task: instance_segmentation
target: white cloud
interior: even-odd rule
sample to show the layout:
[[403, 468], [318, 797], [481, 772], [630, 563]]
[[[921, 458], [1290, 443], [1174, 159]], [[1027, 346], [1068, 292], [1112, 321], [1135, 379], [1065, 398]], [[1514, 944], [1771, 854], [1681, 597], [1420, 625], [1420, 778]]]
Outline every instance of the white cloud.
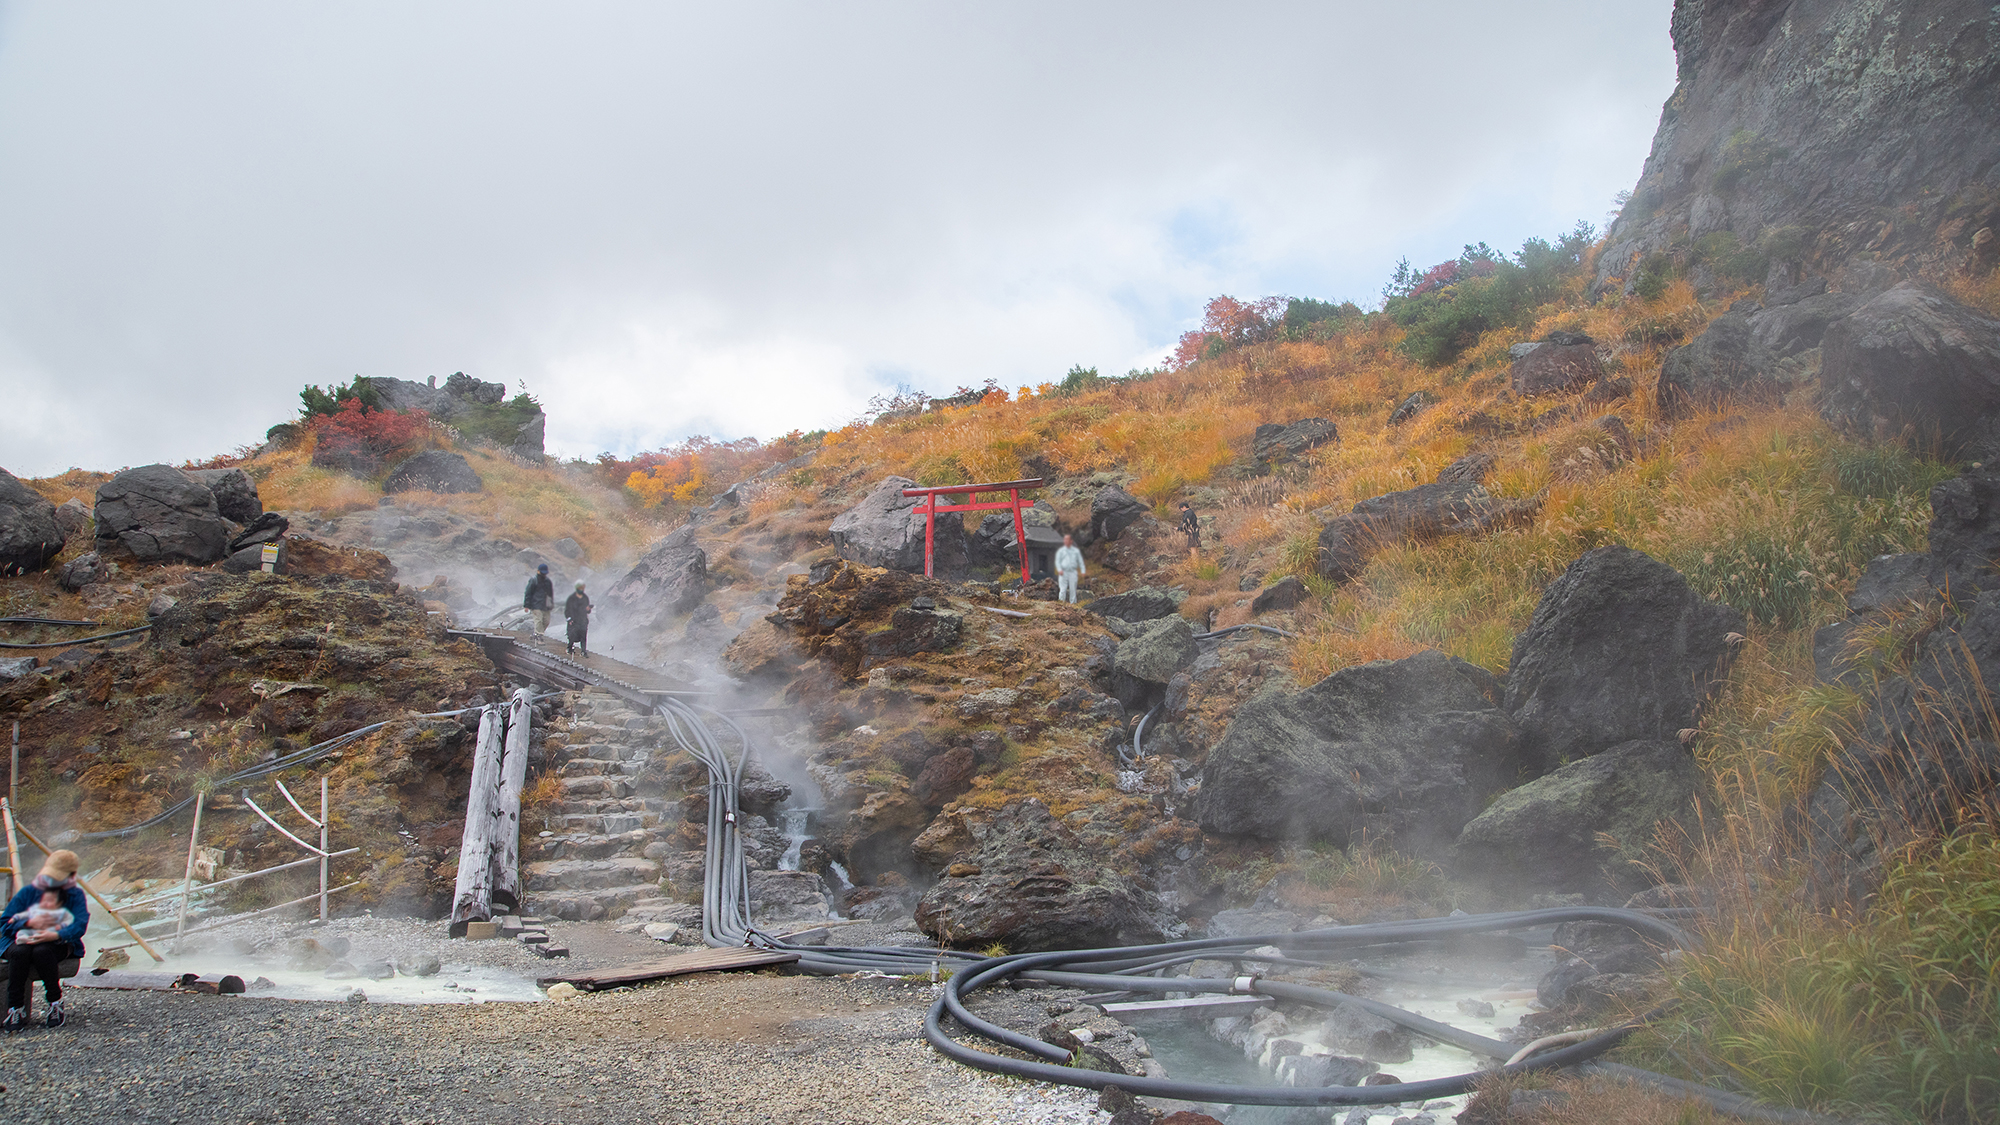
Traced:
[[551, 442], [567, 454], [652, 447], [693, 432], [767, 435], [845, 421], [876, 391], [903, 380], [937, 392], [995, 377], [1008, 385], [1058, 378], [1073, 362], [1117, 372], [1159, 354], [1217, 292], [1371, 299], [1399, 255], [1429, 263], [1481, 238], [1504, 248], [1602, 215], [1611, 195], [1634, 180], [1672, 76], [1667, 4], [1565, 2], [1539, 5], [763, 5], [672, 8], [640, 4], [33, 5], [0, 9], [0, 397], [0, 463], [23, 474], [201, 456], [251, 440], [295, 409], [297, 387], [365, 374], [416, 378], [459, 370], [531, 389], [549, 406]]

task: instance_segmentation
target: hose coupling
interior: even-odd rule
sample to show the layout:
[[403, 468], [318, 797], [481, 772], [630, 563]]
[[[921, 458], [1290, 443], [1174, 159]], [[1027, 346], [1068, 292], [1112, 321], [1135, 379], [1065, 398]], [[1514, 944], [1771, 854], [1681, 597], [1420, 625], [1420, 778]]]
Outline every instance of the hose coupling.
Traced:
[[1254, 994], [1257, 977], [1245, 975], [1234, 978], [1229, 991], [1233, 994]]

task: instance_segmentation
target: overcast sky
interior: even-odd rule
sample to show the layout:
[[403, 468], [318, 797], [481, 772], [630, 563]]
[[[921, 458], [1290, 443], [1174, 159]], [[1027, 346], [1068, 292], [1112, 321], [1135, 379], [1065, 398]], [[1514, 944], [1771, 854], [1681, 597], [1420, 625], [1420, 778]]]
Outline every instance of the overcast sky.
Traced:
[[1113, 374], [1156, 361], [1216, 293], [1374, 300], [1399, 256], [1427, 266], [1480, 239], [1505, 249], [1603, 216], [1636, 178], [1673, 77], [1668, 0], [1270, 4], [947, 4], [71, 3], [0, 3], [0, 465], [24, 476], [202, 457], [249, 442], [296, 412], [298, 387], [363, 374], [419, 379], [461, 371], [532, 391], [548, 408], [550, 450], [569, 456], [652, 448], [694, 433], [761, 436], [844, 423], [881, 389], [1050, 382], [1078, 362]]

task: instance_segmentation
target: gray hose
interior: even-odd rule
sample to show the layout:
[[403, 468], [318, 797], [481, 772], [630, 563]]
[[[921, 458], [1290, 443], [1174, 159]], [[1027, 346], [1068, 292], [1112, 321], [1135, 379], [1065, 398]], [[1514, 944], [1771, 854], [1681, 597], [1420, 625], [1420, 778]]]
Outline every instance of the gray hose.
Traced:
[[139, 633], [151, 631], [152, 625], [145, 625], [93, 636], [79, 638], [58, 642], [25, 643], [17, 642], [0, 642], [0, 649], [41, 649], [73, 646], [107, 640]]

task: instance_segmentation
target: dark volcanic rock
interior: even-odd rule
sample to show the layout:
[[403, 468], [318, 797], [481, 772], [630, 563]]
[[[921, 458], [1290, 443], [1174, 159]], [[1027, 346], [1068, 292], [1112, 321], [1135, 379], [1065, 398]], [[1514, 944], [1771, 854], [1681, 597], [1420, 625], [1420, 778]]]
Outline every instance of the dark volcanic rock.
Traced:
[[1118, 487], [1106, 486], [1092, 500], [1089, 534], [1092, 542], [1115, 540], [1129, 526], [1150, 511], [1149, 506]]
[[[880, 482], [857, 506], [835, 518], [830, 527], [834, 546], [841, 557], [868, 565], [919, 573], [924, 569], [925, 517], [913, 512], [925, 498], [902, 496], [902, 489], [917, 487], [916, 481], [893, 475]], [[968, 552], [962, 523], [955, 514], [935, 521], [933, 532], [934, 572], [943, 576], [963, 568]]]
[[1300, 692], [1260, 694], [1242, 707], [1207, 761], [1197, 800], [1197, 815], [1204, 831], [1281, 840], [1329, 841], [1343, 846], [1361, 837], [1392, 837], [1398, 849], [1439, 854], [1479, 811], [1486, 797], [1513, 782], [1524, 764], [1514, 723], [1498, 706], [1498, 685], [1490, 675], [1462, 661], [1430, 650], [1400, 661], [1383, 661], [1347, 668]]
[[241, 524], [251, 523], [265, 512], [254, 479], [241, 468], [220, 468], [204, 470], [190, 470], [189, 475], [207, 486], [214, 496], [218, 510], [225, 519]]
[[1766, 301], [1766, 308], [1749, 316], [1752, 340], [1769, 351], [1774, 359], [1782, 359], [1820, 346], [1827, 329], [1833, 322], [1850, 314], [1866, 302], [1866, 296], [1845, 292], [1821, 292], [1790, 302], [1780, 303], [1777, 296]]
[[1545, 343], [1514, 360], [1510, 370], [1510, 384], [1515, 394], [1526, 396], [1581, 390], [1605, 376], [1605, 369], [1594, 344], [1587, 337], [1576, 343]]
[[[1650, 880], [1640, 863], [1660, 821], [1680, 821], [1691, 813], [1702, 775], [1690, 752], [1676, 742], [1629, 742], [1569, 764], [1503, 794], [1465, 826], [1458, 839], [1454, 863], [1459, 872], [1500, 884], [1563, 892], [1588, 892], [1613, 887], [1629, 889]], [[1617, 840], [1615, 850], [1602, 846], [1600, 835]]]
[[0, 469], [0, 575], [10, 576], [41, 569], [62, 550], [65, 537], [57, 522], [55, 505], [22, 483], [4, 469]]
[[143, 562], [177, 562], [205, 565], [223, 558], [229, 536], [211, 489], [184, 471], [161, 463], [122, 471], [97, 489], [95, 508], [96, 548], [102, 554], [124, 554]]
[[1713, 321], [1703, 333], [1685, 345], [1670, 350], [1665, 357], [1657, 387], [1657, 404], [1666, 417], [1675, 417], [1734, 398], [1768, 397], [1781, 391], [1783, 386], [1773, 376], [1776, 360], [1753, 336], [1750, 318], [1731, 311]]
[[1347, 582], [1358, 576], [1380, 548], [1408, 541], [1420, 541], [1449, 535], [1480, 534], [1532, 519], [1540, 506], [1537, 500], [1512, 500], [1496, 497], [1475, 481], [1454, 479], [1362, 500], [1350, 513], [1331, 520], [1320, 532], [1318, 573], [1334, 582]]
[[66, 540], [90, 530], [92, 525], [91, 510], [76, 498], [71, 498], [56, 508], [54, 517], [58, 528]]
[[[983, 567], [998, 566], [1017, 569], [1020, 561], [1014, 517], [1012, 512], [989, 512], [984, 516], [977, 531], [970, 536], [967, 547], [970, 565]], [[1046, 501], [1038, 500], [1022, 509], [1022, 522], [1029, 527], [1057, 528], [1056, 514]]]
[[1414, 392], [1402, 401], [1392, 412], [1386, 423], [1392, 427], [1400, 426], [1412, 420], [1432, 403], [1430, 399], [1423, 391]]
[[384, 493], [391, 494], [409, 491], [426, 491], [440, 493], [476, 492], [482, 490], [484, 483], [462, 455], [453, 451], [433, 449], [418, 453], [396, 465], [381, 485]]
[[1288, 575], [1275, 583], [1263, 589], [1252, 599], [1251, 610], [1253, 616], [1275, 611], [1291, 609], [1308, 596], [1309, 592], [1302, 581], [1295, 576]]
[[970, 865], [978, 874], [944, 878], [925, 893], [914, 915], [922, 931], [953, 947], [972, 948], [997, 942], [1013, 952], [1151, 943], [1164, 939], [1157, 903], [1094, 855], [1038, 801], [1029, 798], [1006, 806], [991, 818]]
[[56, 574], [58, 584], [67, 591], [76, 592], [93, 583], [104, 581], [110, 574], [109, 566], [98, 552], [90, 551], [61, 565]]
[[1107, 617], [1116, 617], [1129, 622], [1141, 622], [1154, 620], [1176, 614], [1184, 595], [1168, 589], [1155, 587], [1139, 587], [1124, 593], [1095, 599], [1090, 604], [1091, 611]]
[[1825, 389], [1821, 412], [1834, 426], [1864, 438], [1907, 440], [1926, 450], [1935, 443], [1947, 457], [1974, 460], [2000, 455], [2000, 321], [1959, 303], [1938, 290], [1916, 283], [1905, 283], [1892, 288], [1827, 329], [1823, 345], [1822, 378]]
[[1253, 451], [1260, 472], [1268, 472], [1272, 467], [1293, 462], [1306, 452], [1338, 439], [1337, 426], [1326, 418], [1308, 418], [1287, 424], [1265, 423], [1258, 426], [1253, 437]]
[[1514, 641], [1506, 688], [1506, 707], [1520, 725], [1529, 758], [1539, 770], [1549, 770], [1624, 742], [1677, 740], [1679, 730], [1695, 726], [1703, 703], [1734, 653], [1728, 635], [1746, 627], [1740, 611], [1701, 599], [1678, 572], [1642, 553], [1619, 545], [1588, 551], [1547, 587], [1528, 628]]
[[1991, 170], [2000, 162], [2000, 88], [1992, 79], [2000, 65], [2000, 37], [1992, 34], [1990, 6], [1982, 0], [1939, 0], [1922, 8], [1832, 0], [1726, 4], [1703, 0], [1677, 0], [1670, 25], [1678, 60], [1678, 85], [1666, 103], [1644, 170], [1597, 258], [1592, 295], [1620, 282], [1629, 293], [1644, 258], [1721, 233], [1769, 258], [1768, 285], [1780, 289], [1809, 262], [1839, 262], [1864, 251], [1910, 266], [1932, 263], [1955, 269], [1971, 258], [1977, 233], [1996, 222]]
[[1197, 652], [1193, 624], [1184, 618], [1176, 615], [1145, 623], [1119, 644], [1112, 661], [1112, 692], [1127, 706], [1136, 706], [1162, 692], [1177, 673], [1194, 662]]
[[694, 608], [707, 593], [706, 553], [694, 541], [694, 524], [685, 525], [654, 543], [627, 573], [602, 594], [592, 624], [606, 633], [621, 636], [652, 633], [664, 629], [671, 619]]

